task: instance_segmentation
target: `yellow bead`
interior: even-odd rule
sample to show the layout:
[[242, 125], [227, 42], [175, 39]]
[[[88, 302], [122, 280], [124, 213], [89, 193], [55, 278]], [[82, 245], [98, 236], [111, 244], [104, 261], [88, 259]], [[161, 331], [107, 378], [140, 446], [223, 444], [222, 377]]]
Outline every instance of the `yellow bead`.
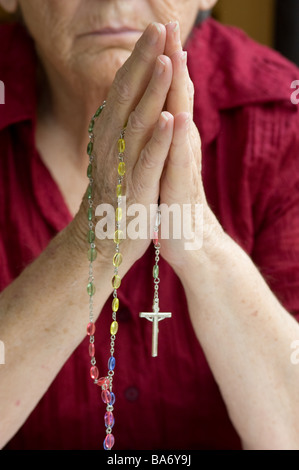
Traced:
[[110, 334], [112, 335], [116, 335], [116, 334], [118, 330], [118, 323], [117, 321], [113, 321], [111, 324], [110, 329]]
[[113, 312], [116, 312], [118, 310], [119, 306], [119, 300], [118, 298], [114, 298], [112, 302], [112, 308]]
[[125, 149], [125, 140], [121, 138], [118, 141], [118, 152], [120, 153], [124, 153]]
[[118, 289], [119, 288], [121, 283], [121, 279], [119, 275], [114, 275], [112, 279], [112, 286], [114, 289]]
[[116, 212], [115, 217], [117, 222], [121, 221], [122, 217], [122, 209], [123, 208], [119, 207], [116, 210]]
[[114, 234], [114, 241], [117, 245], [118, 244], [123, 240], [123, 232], [120, 230], [116, 230]]
[[118, 172], [120, 176], [124, 176], [124, 175], [126, 172], [126, 166], [124, 162], [120, 162], [118, 166]]
[[115, 267], [119, 267], [122, 262], [122, 258], [123, 258], [121, 253], [116, 253], [113, 258], [113, 264]]
[[122, 185], [120, 184], [118, 184], [116, 188], [116, 195], [117, 197], [121, 197], [122, 195]]

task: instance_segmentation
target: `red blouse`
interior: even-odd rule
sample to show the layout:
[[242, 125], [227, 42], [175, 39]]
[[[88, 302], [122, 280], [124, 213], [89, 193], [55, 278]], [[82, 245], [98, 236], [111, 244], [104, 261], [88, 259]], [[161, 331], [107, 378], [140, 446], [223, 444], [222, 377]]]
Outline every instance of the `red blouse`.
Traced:
[[[187, 45], [189, 70], [195, 86], [195, 121], [200, 131], [203, 144], [203, 180], [208, 202], [225, 230], [250, 256], [279, 300], [291, 314], [299, 316], [299, 144], [298, 107], [290, 103], [291, 82], [299, 78], [299, 70], [276, 53], [255, 43], [238, 30], [222, 26], [213, 20], [208, 20], [192, 34]], [[150, 353], [151, 324], [139, 318], [139, 312], [149, 308], [152, 301], [152, 270], [154, 255], [152, 246], [124, 277], [119, 294], [121, 308], [118, 315], [120, 327], [117, 337], [115, 386], [116, 394], [115, 413], [116, 423], [114, 431], [116, 442], [114, 449], [240, 449], [240, 441], [229, 419], [224, 402], [191, 325], [185, 295], [180, 281], [168, 264], [161, 258], [161, 308], [173, 312], [173, 317], [160, 325], [159, 358], [152, 359]], [[38, 154], [34, 140], [36, 112], [36, 61], [32, 42], [19, 25], [0, 26], [0, 79], [5, 83], [5, 105], [0, 105], [0, 261], [1, 265], [0, 290], [4, 289], [46, 246], [51, 238], [72, 220], [59, 189]], [[93, 385], [89, 376], [88, 342], [87, 337], [69, 359], [26, 422], [6, 447], [10, 449], [101, 449], [105, 435], [103, 418], [105, 407], [101, 400], [99, 387]], [[111, 319], [111, 297], [99, 317], [96, 338], [97, 345], [102, 345], [97, 362], [105, 375], [109, 350], [109, 327]], [[30, 388], [30, 376], [24, 386]], [[88, 322], [88, 301], [85, 315]]]

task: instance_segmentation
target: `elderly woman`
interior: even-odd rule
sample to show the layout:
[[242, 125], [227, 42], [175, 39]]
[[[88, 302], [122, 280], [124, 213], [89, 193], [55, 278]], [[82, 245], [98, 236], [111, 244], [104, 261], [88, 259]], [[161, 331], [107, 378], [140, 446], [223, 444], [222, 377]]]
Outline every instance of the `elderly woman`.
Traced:
[[[5, 85], [5, 104], [1, 106], [0, 124], [1, 260], [0, 338], [5, 346], [5, 364], [0, 366], [1, 381], [0, 394], [1, 446], [10, 449], [100, 449], [108, 428], [105, 448], [119, 449], [299, 449], [299, 367], [296, 354], [299, 332], [299, 220], [298, 109], [290, 102], [290, 84], [299, 77], [299, 71], [276, 53], [254, 43], [237, 30], [225, 27], [210, 19], [195, 25], [198, 12], [212, 8], [217, 0], [144, 0], [118, 1], [0, 0], [1, 6], [13, 13], [17, 8], [23, 22], [0, 27], [0, 78]], [[123, 260], [118, 272], [123, 282], [117, 290], [119, 308], [114, 307], [114, 361], [107, 376], [107, 361], [110, 356], [111, 303], [115, 297], [111, 282], [115, 244], [110, 238], [95, 239], [97, 258], [89, 252], [95, 288], [86, 295], [89, 264], [87, 257], [88, 208], [87, 147], [89, 120], [103, 100], [106, 104], [91, 126], [92, 196], [93, 206], [115, 202], [119, 136], [124, 136], [126, 173], [122, 178], [128, 205], [138, 203], [147, 209], [156, 204], [202, 207], [202, 245], [187, 251], [184, 238], [160, 237], [159, 309], [173, 315], [160, 322], [158, 358], [151, 358], [151, 323], [138, 315], [151, 309], [155, 252], [149, 231], [147, 238], [126, 238], [120, 243]], [[90, 301], [93, 307], [94, 322], [88, 322], [94, 344], [86, 334]], [[111, 399], [112, 382], [98, 381], [98, 377], [113, 377], [114, 406]], [[104, 425], [105, 408], [100, 396], [110, 392]], [[95, 368], [90, 380], [90, 360]], [[162, 213], [161, 227], [167, 223]]]

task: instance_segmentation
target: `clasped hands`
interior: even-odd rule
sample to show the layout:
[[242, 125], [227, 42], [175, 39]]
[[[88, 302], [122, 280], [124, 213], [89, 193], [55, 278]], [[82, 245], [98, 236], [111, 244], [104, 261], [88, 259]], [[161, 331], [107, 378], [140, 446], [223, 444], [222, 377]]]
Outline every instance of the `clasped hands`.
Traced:
[[[203, 205], [203, 213], [212, 215], [206, 201], [201, 175], [201, 140], [197, 129], [193, 121], [193, 85], [190, 79], [187, 66], [187, 54], [183, 50], [180, 38], [180, 31], [178, 22], [171, 22], [166, 25], [154, 23], [149, 25], [136, 44], [132, 54], [118, 71], [109, 93], [105, 110], [97, 123], [95, 143], [97, 151], [97, 180], [100, 200], [107, 202], [115, 196], [115, 169], [117, 165], [111, 142], [115, 143], [125, 123], [126, 153], [125, 157], [126, 169], [125, 181], [127, 204], [135, 202], [147, 206], [157, 203], [160, 197], [160, 204], [170, 205], [175, 204]], [[161, 239], [161, 254], [175, 269], [184, 264], [186, 252], [183, 238], [174, 240], [170, 235], [169, 239]], [[149, 245], [150, 239], [136, 242], [133, 249], [126, 249], [130, 255], [138, 259]], [[128, 248], [130, 242], [124, 241]]]

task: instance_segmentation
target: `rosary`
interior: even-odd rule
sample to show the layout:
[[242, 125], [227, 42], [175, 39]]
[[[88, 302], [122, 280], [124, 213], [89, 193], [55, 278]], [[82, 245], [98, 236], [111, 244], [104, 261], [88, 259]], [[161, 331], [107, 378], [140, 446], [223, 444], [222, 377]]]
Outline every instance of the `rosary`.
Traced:
[[[122, 217], [121, 199], [123, 195], [123, 189], [122, 184], [126, 169], [124, 158], [125, 146], [125, 127], [121, 132], [118, 142], [118, 176], [116, 188], [116, 193], [117, 207], [115, 213], [115, 230], [114, 234], [115, 252], [112, 262], [114, 269], [114, 274], [112, 278], [113, 297], [112, 304], [112, 321], [110, 327], [110, 355], [108, 361], [108, 371], [106, 376], [100, 378], [99, 370], [96, 364], [95, 353], [95, 327], [93, 311], [93, 297], [95, 293], [95, 289], [93, 271], [93, 263], [97, 257], [97, 253], [95, 243], [95, 228], [93, 220], [94, 209], [93, 192], [93, 164], [94, 156], [93, 151], [94, 135], [93, 131], [95, 123], [105, 106], [105, 101], [97, 110], [92, 118], [88, 128], [89, 136], [89, 141], [87, 149], [87, 153], [89, 157], [89, 162], [87, 170], [87, 175], [89, 182], [86, 194], [88, 202], [88, 230], [87, 239], [89, 246], [88, 252], [89, 268], [87, 291], [89, 298], [89, 322], [87, 326], [87, 334], [89, 337], [89, 355], [91, 359], [90, 375], [95, 384], [101, 387], [101, 396], [102, 400], [106, 406], [106, 412], [104, 416], [104, 422], [106, 429], [106, 436], [103, 443], [104, 450], [111, 450], [115, 442], [115, 439], [112, 431], [115, 421], [113, 413], [114, 409], [115, 397], [113, 390], [113, 378], [116, 361], [114, 356], [116, 335], [118, 331], [118, 323], [116, 319], [117, 312], [119, 308], [119, 299], [117, 293], [121, 283], [121, 279], [118, 273], [118, 269], [122, 262], [123, 257], [120, 251], [120, 243], [123, 237], [123, 233], [120, 229], [120, 224]], [[139, 317], [145, 318], [153, 323], [152, 330], [152, 357], [158, 356], [158, 322], [166, 318], [170, 318], [172, 314], [169, 312], [160, 312], [159, 307], [159, 262], [160, 256], [159, 229], [161, 217], [160, 211], [158, 207], [153, 234], [153, 241], [155, 252], [155, 263], [153, 268], [154, 295], [152, 308], [152, 312], [140, 312]]]

